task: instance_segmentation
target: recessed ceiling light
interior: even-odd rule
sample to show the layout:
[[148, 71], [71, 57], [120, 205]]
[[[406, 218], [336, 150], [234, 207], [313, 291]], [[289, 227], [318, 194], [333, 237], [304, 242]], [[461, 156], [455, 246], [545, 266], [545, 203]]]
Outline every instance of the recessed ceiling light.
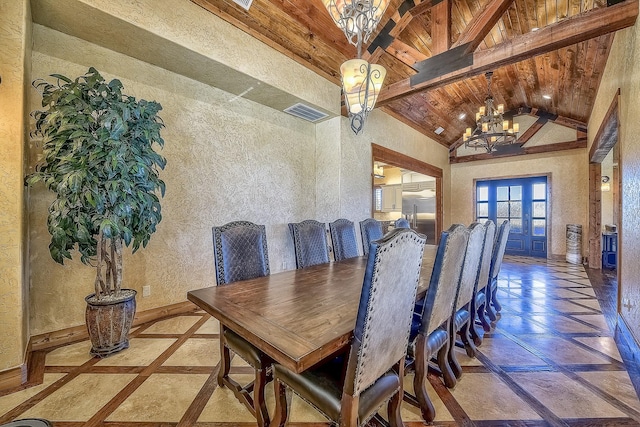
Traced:
[[537, 31], [540, 29], [538, 27], [534, 27], [530, 30], [533, 32]]
[[438, 127], [435, 131], [436, 134], [440, 135], [444, 130], [444, 128], [440, 127]]
[[459, 120], [463, 120], [466, 116], [466, 113], [462, 113], [458, 116], [459, 118]]
[[549, 95], [545, 95], [547, 94], [543, 95], [543, 98], [547, 100], [551, 100], [553, 98]]

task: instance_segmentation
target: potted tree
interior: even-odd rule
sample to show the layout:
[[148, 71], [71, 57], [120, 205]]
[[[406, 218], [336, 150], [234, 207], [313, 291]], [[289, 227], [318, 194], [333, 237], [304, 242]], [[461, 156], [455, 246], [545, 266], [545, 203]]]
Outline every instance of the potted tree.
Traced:
[[71, 257], [72, 250], [77, 249], [82, 263], [96, 267], [95, 292], [87, 296], [86, 323], [92, 343], [91, 355], [105, 357], [129, 347], [128, 335], [135, 313], [135, 290], [122, 288], [122, 245], [132, 246], [133, 253], [148, 243], [162, 217], [158, 192], [164, 197], [165, 184], [159, 177], [159, 170], [165, 167], [166, 159], [154, 151], [154, 145], [164, 146], [160, 132], [164, 125], [158, 114], [162, 107], [159, 103], [136, 99], [122, 93], [123, 85], [117, 78], [107, 83], [97, 70], [91, 67], [86, 74], [73, 80], [60, 74], [52, 74], [55, 84], [40, 79], [33, 82], [33, 86], [41, 92], [43, 110], [32, 112], [36, 125], [32, 135], [41, 139], [43, 159], [25, 181], [30, 186], [40, 181], [57, 196], [49, 208], [47, 226], [52, 239], [49, 248], [52, 259], [61, 264]]

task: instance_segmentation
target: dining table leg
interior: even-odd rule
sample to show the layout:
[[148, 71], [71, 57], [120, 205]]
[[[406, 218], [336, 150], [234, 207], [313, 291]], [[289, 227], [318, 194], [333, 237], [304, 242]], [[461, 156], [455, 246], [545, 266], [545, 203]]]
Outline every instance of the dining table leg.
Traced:
[[231, 356], [229, 348], [226, 346], [224, 336], [224, 326], [220, 323], [219, 339], [221, 360], [220, 361], [220, 367], [218, 373], [217, 381], [219, 386], [222, 387], [225, 385], [224, 379], [229, 375], [231, 363]]

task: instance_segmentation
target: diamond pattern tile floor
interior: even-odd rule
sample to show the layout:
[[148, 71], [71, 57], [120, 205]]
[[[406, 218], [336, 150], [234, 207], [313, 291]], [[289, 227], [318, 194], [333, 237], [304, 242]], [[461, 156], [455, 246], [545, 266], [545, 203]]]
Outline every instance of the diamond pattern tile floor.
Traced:
[[[429, 393], [436, 408], [435, 426], [466, 426], [489, 427], [524, 426], [532, 427], [555, 426], [640, 426], [640, 403], [636, 392], [640, 379], [633, 377], [632, 369], [627, 370], [617, 344], [618, 332], [610, 330], [611, 321], [603, 310], [584, 268], [560, 261], [506, 256], [499, 281], [499, 298], [503, 308], [495, 328], [485, 336], [477, 358], [471, 360], [462, 350], [456, 349], [464, 373], [454, 390], [446, 389], [437, 375], [429, 374]], [[131, 333], [131, 348], [104, 360], [90, 358], [88, 341], [80, 342], [48, 351], [39, 358], [44, 362], [42, 383], [30, 388], [0, 395], [0, 423], [31, 417], [48, 418], [57, 426], [100, 425], [124, 427], [197, 426], [206, 427], [247, 426], [256, 425], [253, 418], [228, 389], [218, 387], [215, 376], [220, 356], [218, 339], [219, 323], [204, 312], [196, 312], [161, 320], [138, 327]], [[302, 400], [293, 398], [290, 425], [303, 426], [327, 425], [322, 416]], [[401, 412], [408, 427], [424, 426], [418, 409], [405, 402]], [[232, 363], [232, 372], [236, 378], [247, 381], [252, 378], [250, 367], [236, 357]], [[267, 387], [267, 401], [271, 411], [274, 404], [272, 386]], [[412, 390], [411, 374], [405, 378], [405, 389]]]

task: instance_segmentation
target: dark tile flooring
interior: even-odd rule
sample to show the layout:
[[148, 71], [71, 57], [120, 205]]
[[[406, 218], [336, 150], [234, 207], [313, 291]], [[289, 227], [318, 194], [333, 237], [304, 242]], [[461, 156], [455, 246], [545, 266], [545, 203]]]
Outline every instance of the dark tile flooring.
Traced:
[[[499, 298], [503, 306], [502, 315], [495, 329], [486, 335], [476, 360], [458, 352], [464, 373], [454, 390], [447, 389], [436, 375], [430, 375], [430, 394], [436, 406], [437, 415], [434, 426], [640, 426], [640, 402], [637, 394], [639, 379], [634, 343], [626, 341], [628, 334], [616, 325], [615, 296], [615, 275], [592, 271], [560, 261], [506, 256], [499, 282]], [[42, 360], [42, 384], [0, 396], [0, 423], [22, 418], [39, 417], [52, 420], [54, 425], [67, 427], [100, 425], [125, 427], [186, 426], [255, 426], [250, 414], [227, 389], [216, 387], [215, 374], [219, 358], [217, 321], [200, 312], [174, 317], [138, 327], [132, 332], [131, 349], [103, 360], [89, 357], [89, 343], [84, 341], [34, 355], [34, 360]], [[294, 399], [289, 425], [310, 426], [326, 425], [326, 420], [302, 401]], [[404, 403], [402, 416], [408, 426], [423, 426], [418, 409]], [[249, 368], [236, 358], [231, 369], [237, 376], [251, 378]], [[269, 385], [268, 406], [273, 409], [273, 390]], [[411, 390], [412, 378], [406, 377], [406, 387]]]

